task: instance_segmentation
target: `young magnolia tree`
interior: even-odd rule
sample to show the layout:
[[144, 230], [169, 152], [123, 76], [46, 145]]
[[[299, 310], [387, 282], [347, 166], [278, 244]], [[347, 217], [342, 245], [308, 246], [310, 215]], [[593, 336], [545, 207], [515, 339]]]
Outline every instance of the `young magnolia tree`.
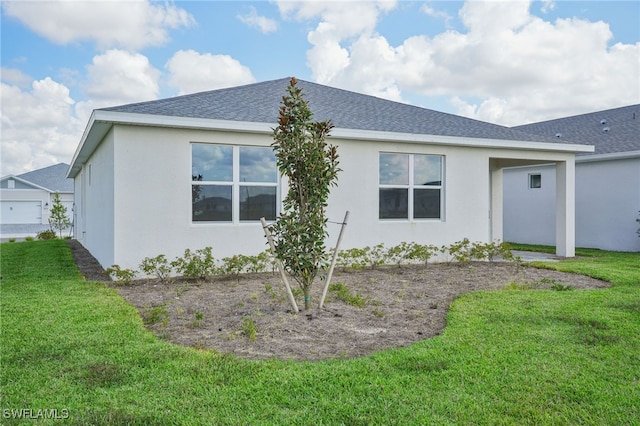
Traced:
[[273, 146], [279, 171], [288, 178], [289, 190], [283, 202], [284, 210], [271, 227], [275, 245], [275, 255], [282, 263], [286, 271], [298, 282], [304, 293], [306, 310], [311, 307], [310, 293], [313, 282], [317, 274], [328, 262], [328, 256], [325, 250], [325, 243], [327, 219], [325, 213], [331, 186], [337, 186], [338, 164], [338, 154], [335, 146], [328, 145], [325, 140], [333, 126], [331, 121], [313, 122], [312, 113], [295, 78], [292, 78], [284, 96], [279, 113], [278, 127], [273, 131], [274, 141]]
[[67, 215], [67, 208], [62, 204], [59, 193], [55, 193], [53, 197], [49, 220], [50, 226], [53, 230], [57, 230], [61, 239], [62, 237], [62, 231], [70, 227], [71, 222]]

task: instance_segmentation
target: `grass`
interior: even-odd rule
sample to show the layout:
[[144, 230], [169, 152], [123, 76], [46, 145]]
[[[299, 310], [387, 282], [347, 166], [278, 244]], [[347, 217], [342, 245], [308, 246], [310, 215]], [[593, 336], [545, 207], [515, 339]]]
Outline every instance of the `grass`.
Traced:
[[51, 424], [57, 421], [45, 418], [54, 409], [68, 414], [67, 424], [80, 425], [316, 424], [442, 424], [531, 425], [616, 424], [640, 424], [640, 253], [580, 252], [582, 258], [555, 263], [549, 267], [592, 275], [613, 282], [610, 289], [587, 291], [501, 291], [468, 293], [455, 301], [448, 316], [448, 326], [442, 335], [404, 348], [384, 351], [359, 359], [320, 362], [248, 361], [210, 351], [176, 346], [160, 340], [144, 329], [142, 317], [112, 289], [80, 278], [66, 242], [57, 240], [2, 244], [0, 362], [2, 424], [23, 424], [12, 415], [40, 416], [39, 424]]

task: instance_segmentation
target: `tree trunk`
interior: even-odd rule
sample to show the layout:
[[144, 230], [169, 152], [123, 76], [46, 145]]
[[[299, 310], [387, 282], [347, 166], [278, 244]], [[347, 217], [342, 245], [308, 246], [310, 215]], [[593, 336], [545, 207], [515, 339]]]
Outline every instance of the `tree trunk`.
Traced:
[[311, 299], [310, 295], [311, 289], [311, 285], [307, 285], [303, 287], [305, 306], [305, 310], [307, 310], [311, 309]]

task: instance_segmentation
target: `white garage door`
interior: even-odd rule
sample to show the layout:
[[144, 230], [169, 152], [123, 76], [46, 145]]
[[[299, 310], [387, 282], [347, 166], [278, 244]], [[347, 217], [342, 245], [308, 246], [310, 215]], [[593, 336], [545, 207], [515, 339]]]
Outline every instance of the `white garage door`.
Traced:
[[40, 224], [42, 220], [42, 205], [41, 201], [1, 201], [1, 213], [0, 222], [3, 224]]

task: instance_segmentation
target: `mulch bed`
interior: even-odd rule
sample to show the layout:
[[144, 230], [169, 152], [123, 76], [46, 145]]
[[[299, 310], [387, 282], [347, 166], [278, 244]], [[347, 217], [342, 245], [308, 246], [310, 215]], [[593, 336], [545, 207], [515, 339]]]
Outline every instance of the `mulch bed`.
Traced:
[[[329, 292], [324, 309], [315, 308], [296, 314], [292, 313], [278, 273], [244, 274], [238, 277], [217, 278], [209, 282], [199, 282], [178, 278], [165, 282], [154, 279], [139, 280], [125, 286], [110, 281], [96, 260], [77, 241], [71, 241], [72, 250], [80, 271], [88, 281], [104, 281], [137, 309], [150, 330], [160, 337], [176, 344], [229, 353], [248, 359], [267, 359], [271, 358], [314, 361], [323, 359], [359, 357], [381, 349], [405, 346], [440, 334], [446, 325], [446, 314], [452, 301], [463, 293], [481, 290], [499, 290], [509, 286], [546, 289], [556, 286], [569, 286], [577, 290], [609, 287], [608, 283], [584, 276], [508, 263], [432, 264], [425, 266], [382, 267], [357, 271], [335, 271], [332, 284], [343, 284], [359, 306], [347, 303], [334, 291]], [[319, 281], [313, 287], [312, 298], [317, 305], [321, 295], [323, 283]], [[302, 299], [298, 296], [298, 305], [302, 307]]]

